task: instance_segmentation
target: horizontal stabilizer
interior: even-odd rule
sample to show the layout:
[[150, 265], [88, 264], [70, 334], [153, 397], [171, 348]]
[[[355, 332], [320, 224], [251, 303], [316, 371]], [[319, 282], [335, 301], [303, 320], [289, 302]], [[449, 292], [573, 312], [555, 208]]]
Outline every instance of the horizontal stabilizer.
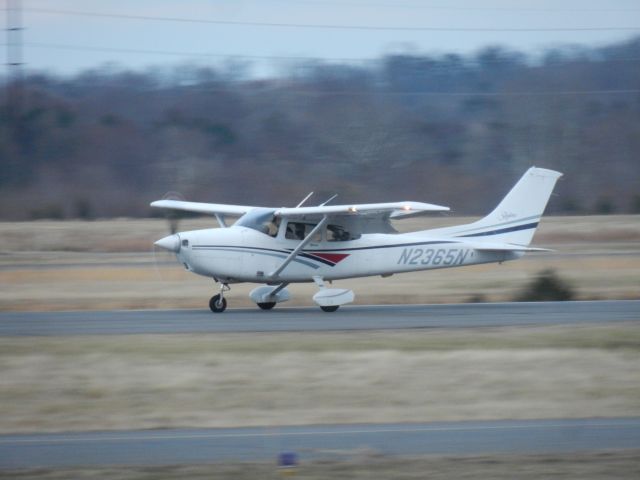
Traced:
[[530, 247], [521, 245], [506, 243], [481, 243], [477, 243], [469, 245], [476, 250], [481, 251], [499, 251], [522, 252], [552, 252], [553, 250], [544, 248], [534, 247]]

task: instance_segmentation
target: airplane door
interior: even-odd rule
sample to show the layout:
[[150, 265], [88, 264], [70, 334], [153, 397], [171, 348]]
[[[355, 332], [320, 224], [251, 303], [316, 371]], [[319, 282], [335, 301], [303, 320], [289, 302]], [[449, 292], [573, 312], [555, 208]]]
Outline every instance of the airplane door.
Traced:
[[267, 237], [251, 230], [247, 230], [243, 232], [242, 241], [242, 257], [239, 261], [239, 265], [242, 269], [244, 280], [251, 281], [264, 282], [269, 274], [275, 270], [281, 261], [280, 257], [274, 256], [273, 251], [278, 249], [277, 240], [271, 236]]

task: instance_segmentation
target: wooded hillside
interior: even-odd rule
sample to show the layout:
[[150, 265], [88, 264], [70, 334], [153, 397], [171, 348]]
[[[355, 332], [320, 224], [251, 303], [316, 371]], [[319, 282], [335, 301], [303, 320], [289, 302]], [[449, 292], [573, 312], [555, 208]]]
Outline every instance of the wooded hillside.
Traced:
[[149, 202], [175, 190], [190, 200], [248, 204], [294, 205], [313, 189], [317, 203], [338, 192], [342, 202], [367, 202], [411, 199], [449, 205], [458, 213], [478, 214], [492, 207], [529, 165], [556, 169], [566, 173], [549, 207], [556, 213], [640, 212], [640, 38], [601, 49], [565, 49], [549, 51], [543, 59], [535, 61], [522, 54], [496, 47], [486, 49], [474, 56], [394, 54], [360, 66], [310, 62], [293, 62], [280, 77], [266, 80], [247, 79], [238, 63], [226, 68], [178, 67], [133, 73], [108, 66], [67, 78], [33, 73], [8, 86], [0, 108], [0, 219], [124, 216], [150, 215]]

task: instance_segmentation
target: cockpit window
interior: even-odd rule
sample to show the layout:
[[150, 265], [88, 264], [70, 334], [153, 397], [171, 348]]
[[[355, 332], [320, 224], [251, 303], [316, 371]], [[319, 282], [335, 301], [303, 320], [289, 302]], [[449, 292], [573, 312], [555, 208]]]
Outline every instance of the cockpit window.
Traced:
[[241, 226], [252, 229], [273, 237], [277, 235], [279, 220], [274, 217], [275, 210], [263, 208], [256, 208], [251, 210], [241, 217], [235, 224], [237, 226]]
[[353, 240], [360, 238], [360, 235], [355, 235], [345, 230], [342, 226], [329, 224], [327, 227], [326, 232], [326, 240], [330, 242], [346, 241]]
[[[285, 238], [295, 240], [302, 240], [306, 238], [312, 231], [316, 226], [316, 224], [300, 222], [288, 222], [286, 227]], [[319, 231], [314, 234], [312, 241], [318, 242], [321, 241], [321, 231]]]

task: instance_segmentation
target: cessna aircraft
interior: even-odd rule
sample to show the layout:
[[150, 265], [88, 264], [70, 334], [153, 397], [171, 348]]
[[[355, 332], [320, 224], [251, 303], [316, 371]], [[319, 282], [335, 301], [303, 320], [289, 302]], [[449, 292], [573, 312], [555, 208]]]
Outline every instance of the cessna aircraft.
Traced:
[[[448, 211], [449, 207], [417, 202], [404, 202], [342, 205], [301, 206], [308, 200], [309, 195], [296, 208], [272, 208], [191, 202], [165, 199], [151, 203], [152, 207], [187, 211], [215, 215], [220, 227], [172, 234], [157, 241], [155, 245], [174, 253], [188, 271], [214, 279], [220, 286], [219, 293], [210, 298], [209, 307], [214, 312], [223, 312], [227, 305], [225, 294], [232, 283], [251, 282], [264, 284], [251, 291], [250, 297], [261, 309], [268, 310], [290, 299], [288, 284], [299, 282], [315, 282], [319, 290], [312, 298], [323, 311], [332, 312], [355, 299], [352, 290], [327, 287], [333, 280], [378, 275], [385, 277], [396, 273], [507, 261], [520, 258], [527, 252], [547, 251], [529, 246], [556, 182], [562, 174], [553, 170], [531, 167], [521, 178], [496, 208], [484, 218], [469, 224], [400, 234], [393, 229], [390, 220], [399, 220], [426, 213]], [[227, 226], [225, 216], [241, 217], [231, 226]]]

